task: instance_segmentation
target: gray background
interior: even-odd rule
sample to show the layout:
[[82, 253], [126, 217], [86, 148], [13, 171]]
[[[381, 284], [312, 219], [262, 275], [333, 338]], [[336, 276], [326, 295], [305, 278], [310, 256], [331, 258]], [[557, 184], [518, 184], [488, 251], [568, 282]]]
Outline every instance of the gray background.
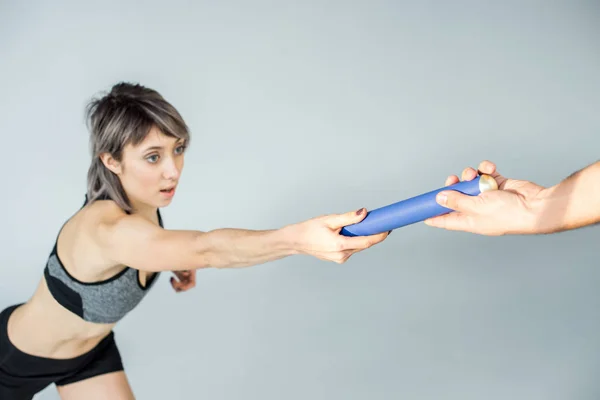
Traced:
[[[487, 158], [495, 161], [504, 174], [549, 186], [598, 158], [600, 118], [600, 5], [593, 1], [534, 2], [276, 1], [162, 2], [5, 2], [0, 3], [0, 131], [3, 137], [1, 206], [4, 226], [0, 256], [0, 306], [27, 300], [36, 286], [60, 225], [82, 204], [89, 153], [82, 109], [89, 97], [121, 80], [137, 81], [161, 91], [183, 114], [194, 133], [181, 186], [171, 207], [163, 210], [167, 227], [206, 230], [222, 227], [273, 228], [325, 213], [377, 207], [439, 187], [448, 175]], [[395, 232], [386, 242], [339, 265], [299, 256], [243, 270], [199, 271], [197, 289], [176, 296], [164, 275], [149, 297], [116, 330], [131, 384], [140, 399], [561, 399], [591, 399], [600, 396], [600, 274], [597, 261], [599, 230], [595, 227], [553, 236], [492, 238], [442, 231], [419, 224]], [[39, 399], [57, 399], [52, 386]]]

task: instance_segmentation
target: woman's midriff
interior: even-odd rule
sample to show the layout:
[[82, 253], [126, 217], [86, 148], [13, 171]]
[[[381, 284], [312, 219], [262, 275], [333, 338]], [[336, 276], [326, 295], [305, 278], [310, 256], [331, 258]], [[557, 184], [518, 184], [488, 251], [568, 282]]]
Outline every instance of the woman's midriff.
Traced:
[[61, 306], [50, 294], [44, 279], [42, 279], [34, 295], [25, 303], [14, 310], [8, 320], [7, 329], [8, 338], [17, 349], [24, 353], [40, 357], [59, 359], [67, 359], [79, 356], [91, 350], [113, 329], [114, 324], [95, 324], [84, 321]]

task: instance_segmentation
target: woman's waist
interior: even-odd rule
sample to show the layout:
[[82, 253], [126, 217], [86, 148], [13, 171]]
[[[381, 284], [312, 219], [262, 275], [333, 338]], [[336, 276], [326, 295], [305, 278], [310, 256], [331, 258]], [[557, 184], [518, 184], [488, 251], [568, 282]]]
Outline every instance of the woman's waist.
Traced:
[[47, 303], [41, 306], [32, 302], [20, 306], [14, 309], [4, 328], [6, 336], [11, 344], [16, 350], [33, 356], [57, 359], [68, 359], [80, 356], [90, 351], [112, 332], [113, 324], [95, 324], [84, 321], [65, 309], [58, 309], [59, 305], [51, 305]]

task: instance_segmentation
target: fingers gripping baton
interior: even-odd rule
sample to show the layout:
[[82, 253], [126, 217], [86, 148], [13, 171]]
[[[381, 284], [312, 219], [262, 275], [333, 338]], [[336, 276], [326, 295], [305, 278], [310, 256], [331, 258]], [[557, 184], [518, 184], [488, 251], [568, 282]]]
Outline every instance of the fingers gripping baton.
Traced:
[[343, 227], [340, 233], [345, 236], [364, 236], [371, 235], [393, 230], [408, 225], [423, 221], [428, 218], [434, 217], [448, 213], [453, 210], [439, 205], [436, 201], [436, 196], [439, 192], [447, 190], [457, 191], [467, 195], [476, 196], [484, 192], [498, 189], [497, 183], [493, 177], [483, 174], [470, 181], [464, 181], [448, 186], [444, 187], [370, 211], [367, 215], [361, 222]]

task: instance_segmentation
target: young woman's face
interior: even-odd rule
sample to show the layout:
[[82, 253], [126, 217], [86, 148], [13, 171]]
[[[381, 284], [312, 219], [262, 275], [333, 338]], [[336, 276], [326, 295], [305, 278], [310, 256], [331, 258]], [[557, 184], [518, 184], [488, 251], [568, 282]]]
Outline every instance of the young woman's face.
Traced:
[[186, 144], [183, 140], [167, 136], [156, 128], [152, 128], [144, 141], [135, 146], [128, 145], [124, 150], [122, 159], [117, 168], [121, 182], [132, 204], [141, 204], [152, 207], [164, 207], [170, 203], [174, 195], [184, 164], [184, 153]]

